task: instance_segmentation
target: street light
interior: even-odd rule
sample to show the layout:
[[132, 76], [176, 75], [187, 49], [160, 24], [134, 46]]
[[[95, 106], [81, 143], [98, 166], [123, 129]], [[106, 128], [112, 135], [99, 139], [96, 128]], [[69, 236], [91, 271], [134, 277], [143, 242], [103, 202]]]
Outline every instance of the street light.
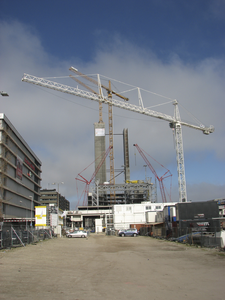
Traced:
[[57, 185], [58, 186], [57, 193], [57, 206], [59, 210], [59, 186], [60, 184], [64, 184], [64, 182], [57, 183], [53, 182], [55, 183], [52, 183], [52, 185]]
[[1, 91], [0, 94], [3, 96], [9, 96], [8, 93]]

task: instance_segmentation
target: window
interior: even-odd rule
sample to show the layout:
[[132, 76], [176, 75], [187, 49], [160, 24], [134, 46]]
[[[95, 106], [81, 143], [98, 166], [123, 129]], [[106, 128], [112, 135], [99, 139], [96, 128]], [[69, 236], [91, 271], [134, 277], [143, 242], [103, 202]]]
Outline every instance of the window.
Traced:
[[162, 209], [161, 206], [156, 206], [156, 209]]
[[151, 210], [151, 206], [146, 206], [146, 210]]
[[126, 211], [131, 211], [131, 206], [127, 206], [126, 209]]

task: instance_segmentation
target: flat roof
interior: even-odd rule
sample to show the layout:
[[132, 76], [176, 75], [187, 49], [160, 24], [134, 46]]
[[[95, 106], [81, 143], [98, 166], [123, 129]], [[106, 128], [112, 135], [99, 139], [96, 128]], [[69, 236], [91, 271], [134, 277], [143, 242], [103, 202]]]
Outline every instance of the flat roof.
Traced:
[[112, 209], [112, 205], [108, 206], [78, 206], [78, 210], [86, 210], [84, 209], [88, 210], [92, 210], [103, 209], [103, 210], [106, 209], [104, 210], [111, 209]]
[[29, 146], [23, 138], [16, 129], [6, 116], [4, 113], [0, 113], [0, 119], [5, 121], [13, 131], [15, 134], [22, 142], [27, 149], [39, 163], [41, 166], [42, 164], [42, 162], [40, 160]]

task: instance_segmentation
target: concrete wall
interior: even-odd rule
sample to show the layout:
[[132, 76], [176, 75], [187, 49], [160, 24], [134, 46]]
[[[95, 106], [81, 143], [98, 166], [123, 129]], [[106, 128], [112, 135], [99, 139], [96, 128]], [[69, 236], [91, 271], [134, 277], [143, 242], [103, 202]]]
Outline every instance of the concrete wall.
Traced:
[[[96, 123], [94, 124], [94, 128], [95, 140], [94, 138], [95, 144], [95, 169], [97, 168], [102, 159], [102, 155], [100, 154], [104, 154], [106, 150], [105, 147], [105, 123]], [[99, 179], [99, 184], [104, 184], [102, 183], [106, 182], [106, 161], [104, 161], [101, 167], [95, 177], [95, 180]]]

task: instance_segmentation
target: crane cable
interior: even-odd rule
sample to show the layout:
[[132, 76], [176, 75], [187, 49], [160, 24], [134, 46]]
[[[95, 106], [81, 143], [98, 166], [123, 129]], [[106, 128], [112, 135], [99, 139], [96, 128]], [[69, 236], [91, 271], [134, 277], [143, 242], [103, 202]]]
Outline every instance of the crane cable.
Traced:
[[[146, 90], [146, 89], [139, 88], [139, 89], [143, 91], [160, 97], [171, 100], [171, 101], [147, 107], [145, 108], [152, 108], [168, 104], [174, 101], [175, 100], [171, 98], [154, 92]], [[102, 77], [107, 79], [108, 80], [112, 80], [121, 84], [123, 84], [132, 87], [132, 89], [121, 92], [120, 92], [121, 94], [136, 90], [139, 87], [134, 86], [130, 84], [125, 83], [119, 80], [114, 79], [103, 75], [99, 75]], [[181, 106], [192, 119], [200, 126], [204, 126], [202, 122], [198, 119], [189, 111], [179, 102], [179, 106]], [[60, 76], [58, 77], [44, 77], [42, 78], [51, 79], [57, 79], [55, 78], [62, 79], [70, 77], [68, 76]], [[88, 74], [89, 77], [93, 77], [97, 75], [98, 74]], [[73, 102], [62, 97], [58, 97], [68, 101]], [[83, 77], [80, 75], [76, 77]], [[84, 105], [80, 105], [85, 107], [87, 107]], [[86, 74], [85, 76], [87, 76]]]

